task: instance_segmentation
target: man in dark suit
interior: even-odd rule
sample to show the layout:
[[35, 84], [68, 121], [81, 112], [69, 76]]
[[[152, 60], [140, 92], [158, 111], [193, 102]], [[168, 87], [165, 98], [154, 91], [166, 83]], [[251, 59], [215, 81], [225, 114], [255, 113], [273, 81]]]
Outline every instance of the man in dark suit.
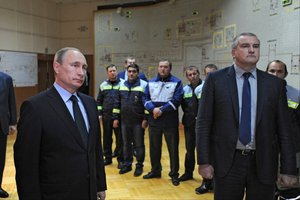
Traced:
[[4, 190], [3, 190], [1, 186], [2, 182], [4, 168], [5, 164], [6, 150], [7, 139], [7, 135], [11, 133], [14, 133], [16, 129], [17, 118], [16, 109], [16, 104], [14, 91], [12, 78], [8, 75], [4, 73], [0, 72], [0, 198], [6, 198], [10, 195]]
[[87, 64], [84, 55], [76, 48], [67, 47], [58, 51], [55, 56], [53, 66], [56, 78], [53, 87], [27, 100], [22, 104], [21, 109], [20, 118], [18, 124], [18, 133], [14, 148], [14, 155], [16, 171], [16, 179], [18, 194], [20, 199], [29, 200], [35, 199], [54, 200], [64, 199], [90, 200], [105, 199], [106, 182], [101, 143], [101, 135], [97, 109], [95, 100], [91, 97], [75, 91], [83, 84], [85, 74], [87, 69]]
[[[136, 64], [136, 59], [132, 57], [127, 57], [125, 60], [125, 70], [118, 73], [118, 77], [121, 79], [126, 80], [128, 79], [127, 70], [128, 66], [132, 64]], [[144, 73], [142, 72], [139, 73], [139, 78], [147, 82], [148, 82], [148, 81]]]
[[214, 176], [215, 184], [214, 199], [219, 200], [242, 200], [245, 194], [247, 200], [273, 200], [277, 175], [278, 156], [279, 152], [281, 164], [279, 182], [287, 187], [291, 186], [296, 183], [295, 152], [289, 126], [286, 120], [288, 115], [287, 108], [285, 86], [283, 81], [256, 68], [260, 52], [260, 41], [254, 33], [242, 33], [233, 40], [232, 53], [234, 65], [209, 74], [204, 85], [200, 101], [196, 125], [198, 171], [203, 178], [210, 179]]

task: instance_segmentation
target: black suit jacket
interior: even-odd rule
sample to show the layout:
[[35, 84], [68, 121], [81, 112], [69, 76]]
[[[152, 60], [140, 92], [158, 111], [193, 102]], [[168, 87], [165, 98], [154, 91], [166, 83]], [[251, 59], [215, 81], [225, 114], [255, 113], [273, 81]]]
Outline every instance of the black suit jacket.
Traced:
[[0, 72], [0, 134], [6, 134], [6, 136], [9, 132], [9, 125], [15, 125], [17, 122], [16, 106], [15, 97], [14, 91], [12, 78], [8, 75], [4, 73]]
[[18, 133], [14, 148], [14, 155], [16, 171], [16, 180], [19, 198], [26, 200], [42, 199], [44, 200], [87, 199], [96, 200], [96, 194], [97, 192], [106, 190], [106, 183], [101, 143], [100, 140], [101, 136], [97, 110], [95, 100], [91, 97], [78, 92], [78, 94], [84, 105], [88, 116], [90, 126], [88, 143], [87, 147], [84, 143], [73, 119], [65, 104], [56, 89], [52, 88], [33, 97], [26, 101], [22, 104], [20, 118], [18, 124]]
[[[233, 159], [239, 135], [239, 109], [238, 96], [235, 71], [233, 66], [231, 66], [211, 74], [207, 77], [200, 100], [196, 125], [197, 145], [197, 160], [198, 164], [212, 164], [215, 170], [215, 175], [219, 177], [224, 177], [229, 172]], [[268, 74], [257, 69], [257, 104], [255, 140], [256, 144], [256, 153], [257, 171], [259, 179], [264, 183], [269, 184], [274, 184], [277, 176], [278, 155], [279, 151], [281, 155], [281, 174], [296, 174], [295, 153], [287, 119], [288, 114], [287, 109], [286, 93], [285, 89], [284, 82], [276, 77]]]

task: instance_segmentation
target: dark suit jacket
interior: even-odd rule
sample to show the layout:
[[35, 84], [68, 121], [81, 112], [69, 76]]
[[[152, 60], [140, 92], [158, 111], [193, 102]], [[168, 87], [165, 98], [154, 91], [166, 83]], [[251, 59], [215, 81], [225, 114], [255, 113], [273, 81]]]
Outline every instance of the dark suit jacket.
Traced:
[[[239, 134], [239, 107], [235, 71], [233, 66], [211, 73], [207, 78], [202, 93], [200, 101], [196, 125], [197, 145], [197, 161], [199, 165], [204, 164], [212, 164], [214, 168], [216, 177], [225, 177], [229, 171], [232, 164]], [[283, 174], [296, 174], [295, 153], [289, 127], [287, 121], [288, 117], [287, 106], [286, 93], [283, 81], [276, 77], [268, 74], [257, 69], [257, 95], [256, 138], [256, 157], [258, 178], [264, 183], [269, 184], [274, 184], [277, 176], [278, 156], [279, 151], [281, 155], [281, 168], [280, 172]]]
[[9, 125], [15, 125], [17, 122], [16, 106], [15, 97], [14, 91], [12, 78], [8, 75], [4, 73], [0, 72], [0, 134], [8, 134], [9, 132]]
[[14, 148], [14, 155], [16, 171], [16, 180], [19, 198], [26, 200], [42, 199], [45, 200], [87, 199], [96, 200], [96, 194], [97, 192], [106, 190], [106, 183], [101, 143], [101, 136], [97, 110], [95, 100], [91, 97], [78, 92], [78, 94], [82, 101], [87, 112], [90, 126], [88, 143], [87, 147], [84, 143], [73, 119], [65, 104], [56, 89], [52, 88], [33, 97], [26, 101], [22, 104], [20, 118], [18, 124], [18, 133]]

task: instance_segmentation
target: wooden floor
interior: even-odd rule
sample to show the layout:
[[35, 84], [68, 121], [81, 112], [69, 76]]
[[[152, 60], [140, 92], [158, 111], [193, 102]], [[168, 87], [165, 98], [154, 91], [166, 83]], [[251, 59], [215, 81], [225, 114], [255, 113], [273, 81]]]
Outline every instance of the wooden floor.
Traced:
[[[106, 200], [174, 200], [178, 199], [185, 200], [213, 200], [213, 194], [211, 193], [200, 195], [195, 194], [195, 188], [200, 186], [201, 182], [201, 178], [197, 173], [197, 167], [195, 167], [194, 175], [194, 179], [182, 183], [178, 186], [173, 186], [168, 175], [169, 169], [169, 160], [165, 142], [163, 143], [162, 160], [163, 171], [162, 171], [162, 179], [155, 179], [145, 180], [141, 177], [133, 177], [133, 171], [122, 175], [118, 174], [117, 162], [114, 158], [112, 165], [106, 166], [106, 172], [108, 188], [106, 192]], [[18, 200], [18, 197], [15, 184], [15, 172], [13, 158], [13, 144], [15, 140], [15, 135], [9, 135], [8, 140], [6, 163], [2, 186], [10, 195], [9, 200]], [[180, 135], [180, 145], [179, 149], [180, 155], [180, 176], [184, 171], [184, 155], [185, 153], [184, 136], [181, 128]], [[146, 131], [145, 144], [146, 142], [146, 156], [144, 164], [144, 175], [151, 169], [149, 156], [148, 131]]]

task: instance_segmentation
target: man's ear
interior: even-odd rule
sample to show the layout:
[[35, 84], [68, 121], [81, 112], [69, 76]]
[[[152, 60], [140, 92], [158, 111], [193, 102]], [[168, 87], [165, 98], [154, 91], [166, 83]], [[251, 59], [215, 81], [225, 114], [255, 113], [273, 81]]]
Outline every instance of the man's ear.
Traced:
[[56, 62], [53, 63], [53, 68], [55, 73], [58, 74], [60, 70], [60, 63]]
[[288, 72], [287, 71], [284, 77], [285, 79], [288, 75]]
[[233, 59], [235, 59], [235, 49], [232, 49], [231, 52]]

